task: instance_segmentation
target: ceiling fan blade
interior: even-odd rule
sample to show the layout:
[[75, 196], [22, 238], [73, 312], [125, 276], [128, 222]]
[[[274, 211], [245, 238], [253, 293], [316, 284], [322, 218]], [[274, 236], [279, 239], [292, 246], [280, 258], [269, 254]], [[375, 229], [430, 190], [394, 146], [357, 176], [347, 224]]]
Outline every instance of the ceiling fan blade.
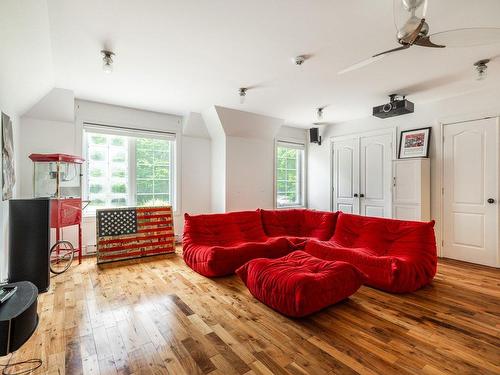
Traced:
[[480, 27], [476, 28], [466, 28], [443, 31], [430, 35], [430, 37], [435, 44], [442, 45], [449, 47], [472, 47], [500, 43], [500, 28], [490, 27]]
[[410, 45], [405, 45], [396, 48], [379, 53], [367, 59], [363, 60], [344, 69], [338, 72], [339, 75], [341, 75], [361, 68], [380, 60], [389, 54], [395, 52], [406, 49], [410, 47]]
[[384, 55], [381, 55], [372, 57], [369, 58], [364, 60], [350, 66], [338, 72], [339, 76], [340, 75], [359, 69], [375, 62], [386, 56]]
[[412, 46], [409, 44], [408, 44], [389, 50], [379, 53], [373, 56], [374, 57], [384, 56], [389, 54], [392, 53], [410, 48]]
[[429, 36], [425, 36], [427, 37], [420, 37], [415, 40], [414, 44], [420, 46], [424, 47], [439, 48], [444, 48], [447, 46], [443, 45], [439, 45], [432, 42], [434, 41], [431, 41]]

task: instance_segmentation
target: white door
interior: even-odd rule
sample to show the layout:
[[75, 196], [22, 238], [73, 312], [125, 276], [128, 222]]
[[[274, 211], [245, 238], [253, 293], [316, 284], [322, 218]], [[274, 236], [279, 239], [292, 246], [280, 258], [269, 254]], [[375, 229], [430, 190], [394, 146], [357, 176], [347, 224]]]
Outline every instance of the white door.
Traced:
[[392, 136], [388, 134], [365, 137], [360, 138], [360, 214], [366, 216], [385, 217], [389, 218], [392, 217], [392, 151]]
[[334, 211], [340, 211], [348, 213], [359, 213], [359, 138], [353, 138], [333, 143], [333, 161], [334, 165], [333, 182], [334, 206]]
[[333, 210], [369, 216], [392, 217], [392, 212], [392, 157], [393, 153], [392, 146], [392, 135], [388, 133], [380, 134], [358, 135], [334, 140], [333, 147]]
[[458, 124], [444, 125], [444, 158], [443, 225], [443, 256], [450, 258], [491, 266], [498, 266], [498, 173], [499, 169], [498, 160], [498, 119], [485, 119]]

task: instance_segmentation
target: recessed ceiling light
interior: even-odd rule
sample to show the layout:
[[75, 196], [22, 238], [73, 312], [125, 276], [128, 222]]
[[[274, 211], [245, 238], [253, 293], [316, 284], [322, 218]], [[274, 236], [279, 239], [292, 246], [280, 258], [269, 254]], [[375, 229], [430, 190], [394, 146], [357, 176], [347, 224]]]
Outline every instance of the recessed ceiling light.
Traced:
[[113, 70], [113, 56], [116, 55], [112, 52], [107, 50], [101, 50], [101, 53], [103, 57], [103, 68], [104, 72], [110, 74]]

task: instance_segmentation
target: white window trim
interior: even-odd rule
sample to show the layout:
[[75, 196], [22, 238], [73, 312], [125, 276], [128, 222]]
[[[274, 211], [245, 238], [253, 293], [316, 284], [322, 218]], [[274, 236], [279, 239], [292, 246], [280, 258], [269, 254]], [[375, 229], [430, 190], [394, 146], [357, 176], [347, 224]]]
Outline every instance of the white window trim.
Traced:
[[[173, 176], [174, 180], [172, 184], [172, 194], [174, 198], [172, 202], [174, 216], [178, 216], [181, 212], [181, 177], [179, 164], [181, 159], [181, 139], [179, 131], [164, 131], [149, 129], [139, 129], [130, 127], [104, 124], [85, 121], [81, 121], [80, 124], [81, 143], [82, 155], [86, 155], [87, 147], [85, 132], [89, 131], [94, 133], [113, 134], [124, 136], [128, 135], [132, 137], [139, 137], [142, 135], [149, 138], [152, 134], [156, 134], [160, 138], [167, 139], [173, 141], [173, 145], [174, 149], [171, 155], [171, 177]], [[82, 166], [82, 196], [83, 200], [87, 200], [88, 182], [86, 176], [88, 163], [84, 162]], [[86, 217], [95, 218], [95, 212], [88, 212], [84, 211], [82, 216]], [[131, 184], [130, 195], [135, 191], [135, 184]], [[135, 177], [135, 172], [130, 171], [129, 178]], [[132, 162], [129, 158], [129, 164]]]
[[[306, 208], [308, 207], [307, 182], [308, 178], [308, 143], [302, 140], [286, 139], [275, 139], [274, 151], [273, 170], [273, 196], [274, 208], [278, 210], [283, 209]], [[298, 149], [304, 151], [304, 157], [302, 169], [302, 179], [301, 183], [302, 201], [302, 205], [294, 205], [278, 206], [277, 199], [277, 148], [280, 146]]]

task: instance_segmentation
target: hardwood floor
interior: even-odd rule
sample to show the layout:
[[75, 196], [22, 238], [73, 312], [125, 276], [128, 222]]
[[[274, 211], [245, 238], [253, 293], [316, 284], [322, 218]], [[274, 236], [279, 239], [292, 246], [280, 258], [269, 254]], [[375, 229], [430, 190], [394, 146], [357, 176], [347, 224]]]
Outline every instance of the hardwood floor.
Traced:
[[[98, 269], [93, 258], [87, 259], [79, 266], [74, 266], [65, 274], [53, 278], [50, 291], [39, 297], [40, 324], [32, 338], [13, 356], [12, 361], [37, 357], [43, 359], [43, 367], [35, 373], [64, 374], [288, 374], [294, 375], [309, 374], [500, 374], [500, 270], [451, 261], [440, 261], [438, 274], [432, 286], [408, 295], [390, 295], [364, 286], [347, 300], [305, 319], [291, 320], [280, 315], [254, 299], [236, 276], [210, 280], [195, 273], [185, 266], [179, 255], [112, 264]], [[0, 362], [5, 363], [9, 357], [3, 357]]]

